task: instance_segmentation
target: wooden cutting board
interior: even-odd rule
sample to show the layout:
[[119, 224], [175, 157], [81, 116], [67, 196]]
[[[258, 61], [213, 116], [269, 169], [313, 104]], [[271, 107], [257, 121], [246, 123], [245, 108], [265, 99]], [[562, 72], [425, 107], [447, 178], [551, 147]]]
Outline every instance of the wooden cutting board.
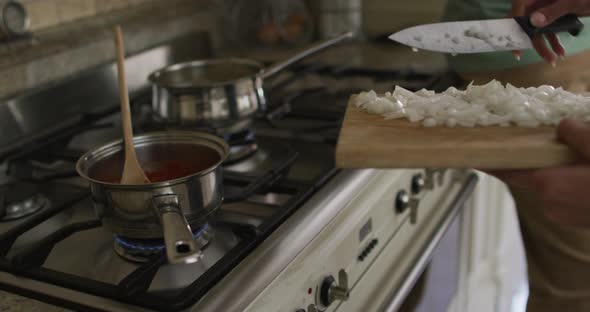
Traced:
[[556, 141], [554, 127], [524, 128], [514, 126], [508, 127], [480, 127], [470, 128], [458, 127], [454, 128], [442, 127], [425, 128], [421, 122], [412, 123], [404, 119], [386, 120], [381, 116], [368, 114], [352, 104], [353, 96], [349, 102], [338, 141], [336, 152], [336, 166], [340, 168], [474, 168], [479, 169], [502, 168], [534, 168], [547, 167], [572, 163], [575, 159], [575, 154], [569, 150], [567, 146]]

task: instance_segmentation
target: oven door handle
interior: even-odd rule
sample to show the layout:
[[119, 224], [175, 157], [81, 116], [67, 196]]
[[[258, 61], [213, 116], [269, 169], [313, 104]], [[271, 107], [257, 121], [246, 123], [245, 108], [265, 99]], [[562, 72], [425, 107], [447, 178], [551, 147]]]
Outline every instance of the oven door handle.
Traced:
[[461, 209], [464, 204], [473, 192], [478, 180], [478, 174], [471, 172], [458, 193], [451, 203], [448, 215], [442, 220], [440, 225], [430, 238], [416, 261], [416, 263], [408, 273], [402, 283], [391, 296], [390, 303], [386, 305], [383, 311], [392, 312], [397, 311], [426, 267], [431, 260], [434, 250]]

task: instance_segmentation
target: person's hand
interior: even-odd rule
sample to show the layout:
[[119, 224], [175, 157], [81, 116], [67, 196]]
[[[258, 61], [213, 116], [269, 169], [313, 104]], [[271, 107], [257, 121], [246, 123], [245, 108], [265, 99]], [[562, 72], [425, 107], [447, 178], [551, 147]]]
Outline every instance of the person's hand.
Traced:
[[[553, 22], [558, 18], [569, 13], [573, 13], [579, 16], [590, 15], [590, 0], [513, 0], [511, 16], [531, 16], [531, 23], [537, 27], [543, 27], [548, 25]], [[563, 58], [565, 55], [565, 50], [556, 34], [546, 34], [545, 36], [539, 35], [532, 38], [532, 44], [535, 49], [543, 59], [555, 67], [557, 56]], [[520, 51], [513, 51], [518, 59], [520, 56]], [[552, 49], [548, 49], [545, 39], [545, 37], [549, 43]]]
[[579, 163], [575, 165], [553, 168], [530, 170], [503, 170], [486, 172], [500, 179], [511, 187], [531, 192], [539, 197], [542, 203], [539, 213], [543, 213], [549, 218], [558, 223], [567, 225], [590, 226], [590, 125], [573, 119], [563, 119], [557, 130], [558, 139], [569, 146], [573, 150], [578, 153], [581, 159]]

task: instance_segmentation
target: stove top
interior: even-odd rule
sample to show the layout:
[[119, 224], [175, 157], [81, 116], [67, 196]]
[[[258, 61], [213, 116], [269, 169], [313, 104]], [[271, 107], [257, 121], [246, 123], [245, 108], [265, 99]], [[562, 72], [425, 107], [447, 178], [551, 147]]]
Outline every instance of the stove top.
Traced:
[[[166, 263], [162, 242], [157, 240], [135, 240], [115, 236], [102, 226], [94, 211], [87, 189], [67, 182], [63, 184], [48, 182], [34, 185], [37, 189], [44, 190], [38, 196], [51, 204], [28, 216], [0, 222], [0, 256], [0, 270], [61, 286], [157, 310], [174, 310], [195, 302], [227, 272], [297, 208], [311, 193], [311, 188], [318, 180], [306, 180], [309, 176], [289, 175], [290, 169], [304, 165], [297, 161], [297, 151], [274, 141], [261, 139], [260, 148], [253, 156], [244, 161], [225, 167], [224, 180], [225, 203], [207, 226], [196, 231], [195, 236], [202, 247], [202, 256], [196, 264], [170, 265]], [[317, 168], [318, 177], [327, 178], [334, 172], [329, 166]]]
[[[132, 239], [115, 236], [104, 227], [94, 210], [87, 186], [74, 171], [74, 163], [82, 153], [92, 147], [121, 137], [116, 104], [97, 113], [87, 114], [73, 120], [59, 130], [22, 138], [22, 146], [10, 145], [0, 149], [3, 174], [0, 183], [0, 271], [68, 289], [152, 310], [163, 311], [178, 311], [193, 305], [339, 171], [334, 168], [334, 149], [341, 119], [350, 94], [364, 88], [390, 89], [403, 78], [399, 73], [381, 74], [331, 69], [320, 66], [303, 66], [277, 80], [268, 92], [270, 105], [266, 114], [250, 122], [247, 128], [236, 132], [219, 132], [214, 129], [191, 127], [187, 129], [212, 132], [223, 136], [231, 144], [231, 156], [224, 165], [224, 204], [205, 226], [194, 231], [203, 256], [194, 264], [167, 264], [162, 241]], [[11, 287], [0, 280], [0, 287], [41, 299], [51, 297], [61, 305], [77, 309], [88, 308], [63, 298], [57, 299], [36, 289]], [[134, 113], [140, 121], [149, 107], [149, 90], [134, 96]], [[415, 89], [432, 85], [433, 76], [414, 76], [406, 80], [408, 88]], [[147, 120], [136, 125], [135, 133], [170, 128]], [[43, 92], [33, 95], [42, 98]]]

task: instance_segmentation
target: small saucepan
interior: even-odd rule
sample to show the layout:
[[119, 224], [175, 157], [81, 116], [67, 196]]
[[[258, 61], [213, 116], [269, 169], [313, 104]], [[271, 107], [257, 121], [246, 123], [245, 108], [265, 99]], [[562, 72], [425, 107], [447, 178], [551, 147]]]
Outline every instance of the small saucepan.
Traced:
[[124, 185], [119, 183], [124, 163], [124, 148], [121, 140], [109, 143], [89, 151], [78, 160], [77, 169], [80, 176], [90, 182], [92, 196], [95, 208], [104, 225], [117, 235], [129, 238], [149, 239], [160, 238], [164, 239], [168, 261], [172, 263], [192, 263], [198, 261], [201, 251], [191, 229], [197, 230], [206, 224], [208, 217], [221, 205], [223, 197], [221, 164], [228, 155], [229, 148], [225, 141], [213, 135], [197, 132], [170, 131], [145, 134], [133, 137], [138, 159], [151, 183], [140, 185]]
[[251, 118], [257, 113], [266, 111], [266, 101], [263, 86], [263, 80], [282, 71], [289, 66], [313, 54], [353, 37], [353, 33], [345, 33], [336, 37], [320, 42], [284, 61], [267, 68], [257, 61], [237, 58], [200, 60], [177, 64], [158, 70], [149, 76], [153, 92], [152, 107], [157, 117], [167, 124], [172, 125], [203, 125], [210, 126], [222, 131]]

